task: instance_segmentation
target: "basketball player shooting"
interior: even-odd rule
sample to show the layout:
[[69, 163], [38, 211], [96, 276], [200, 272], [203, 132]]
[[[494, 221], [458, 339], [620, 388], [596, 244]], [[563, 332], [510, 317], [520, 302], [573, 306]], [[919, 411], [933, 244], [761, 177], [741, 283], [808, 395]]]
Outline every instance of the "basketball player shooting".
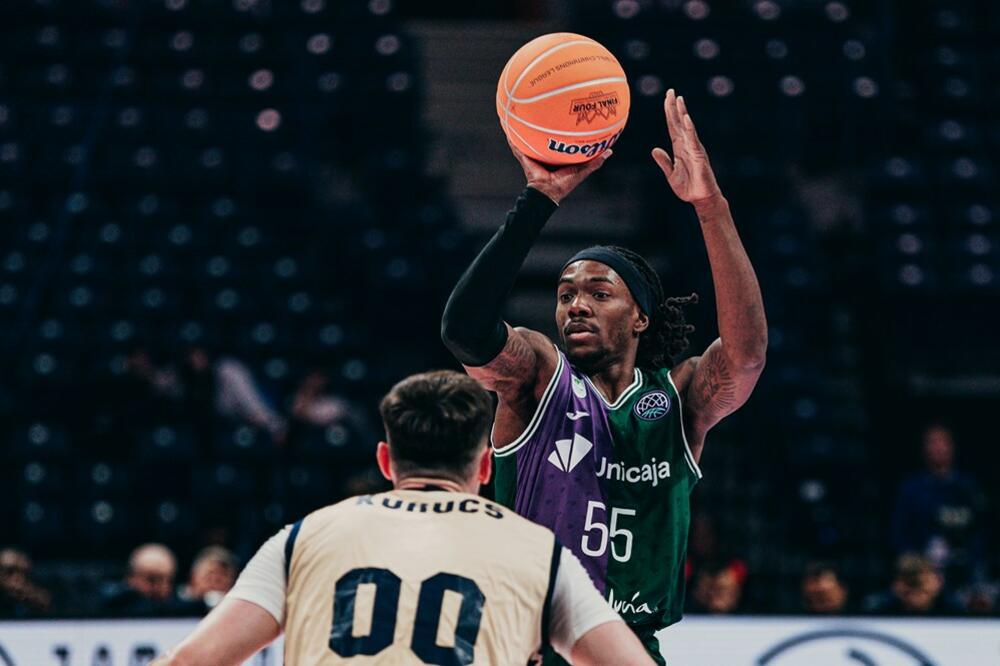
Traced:
[[593, 586], [580, 562], [548, 530], [476, 495], [491, 473], [492, 459], [487, 442], [492, 406], [488, 395], [473, 379], [451, 370], [414, 375], [396, 384], [380, 405], [388, 440], [377, 448], [378, 465], [395, 489], [386, 493], [352, 498], [315, 512], [279, 532], [260, 548], [227, 596], [180, 645], [155, 662], [154, 666], [223, 666], [241, 664], [285, 630], [285, 665], [393, 664], [506, 665], [526, 663], [545, 643], [574, 663], [594, 665], [653, 666], [640, 643]]
[[497, 465], [496, 498], [519, 514], [548, 527], [579, 556], [594, 582], [643, 642], [652, 657], [663, 663], [655, 632], [680, 620], [683, 604], [685, 555], [690, 513], [689, 494], [701, 475], [698, 464], [708, 431], [747, 401], [764, 367], [768, 333], [759, 285], [683, 98], [669, 90], [663, 103], [673, 155], [658, 147], [651, 154], [677, 197], [693, 205], [701, 226], [715, 288], [719, 337], [699, 356], [675, 362], [688, 343], [683, 308], [693, 298], [665, 298], [659, 277], [637, 253], [618, 247], [592, 247], [579, 252], [566, 263], [558, 279], [555, 314], [562, 350], [539, 332], [509, 326], [502, 319], [502, 306], [532, 245], [560, 201], [611, 156], [610, 149], [585, 164], [551, 170], [511, 147], [527, 178], [527, 187], [504, 223], [460, 279], [447, 304], [442, 321], [442, 339], [471, 375], [499, 397], [491, 440]]

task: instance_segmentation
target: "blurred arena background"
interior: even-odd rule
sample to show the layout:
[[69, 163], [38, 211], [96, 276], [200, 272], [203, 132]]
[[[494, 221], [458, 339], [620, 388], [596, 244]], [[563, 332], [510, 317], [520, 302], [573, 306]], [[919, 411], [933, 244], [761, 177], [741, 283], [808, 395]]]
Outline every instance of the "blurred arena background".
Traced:
[[[995, 411], [1000, 395], [1000, 236], [1000, 5], [990, 0], [477, 0], [3, 0], [0, 9], [0, 435], [6, 463], [0, 473], [0, 618], [0, 661], [16, 664], [136, 664], [180, 638], [153, 620], [124, 630], [110, 619], [202, 616], [265, 537], [309, 511], [350, 495], [384, 488], [374, 466], [378, 397], [405, 373], [454, 363], [439, 341], [440, 314], [449, 290], [480, 244], [493, 233], [524, 184], [497, 122], [493, 99], [498, 73], [518, 46], [544, 32], [571, 30], [596, 38], [617, 54], [632, 82], [632, 113], [613, 160], [564, 204], [526, 264], [509, 309], [509, 320], [550, 332], [554, 276], [572, 251], [597, 241], [636, 247], [653, 260], [671, 294], [701, 293], [693, 349], [715, 338], [710, 276], [694, 216], [673, 198], [647, 151], [666, 142], [661, 99], [668, 86], [685, 95], [758, 272], [771, 328], [768, 366], [750, 404], [711, 434], [696, 495], [689, 556], [688, 618], [665, 634], [664, 645], [696, 640], [698, 652], [679, 652], [680, 663], [803, 663], [766, 649], [825, 625], [815, 615], [848, 616], [834, 626], [875, 629], [869, 664], [1000, 664], [999, 579]], [[962, 622], [915, 624], [873, 616], [961, 616]], [[712, 656], [704, 636], [733, 641], [733, 662]], [[810, 663], [850, 663], [837, 646]], [[886, 636], [925, 657], [908, 662]], [[18, 657], [29, 635], [43, 657]]]

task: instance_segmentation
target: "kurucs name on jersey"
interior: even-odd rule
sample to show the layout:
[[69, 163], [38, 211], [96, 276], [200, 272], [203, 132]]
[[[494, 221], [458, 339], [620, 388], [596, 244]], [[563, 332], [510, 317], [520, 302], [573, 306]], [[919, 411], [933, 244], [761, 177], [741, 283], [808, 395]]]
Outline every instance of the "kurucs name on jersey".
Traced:
[[[409, 502], [389, 496], [384, 496], [378, 504], [386, 509], [425, 514], [431, 512], [437, 514], [446, 514], [456, 510], [462, 513], [473, 514], [481, 512], [490, 518], [499, 519], [505, 518], [503, 513], [494, 503], [484, 502], [475, 498], [467, 498], [460, 501], [431, 502]], [[365, 495], [357, 498], [356, 505], [361, 506], [375, 506], [374, 496]]]

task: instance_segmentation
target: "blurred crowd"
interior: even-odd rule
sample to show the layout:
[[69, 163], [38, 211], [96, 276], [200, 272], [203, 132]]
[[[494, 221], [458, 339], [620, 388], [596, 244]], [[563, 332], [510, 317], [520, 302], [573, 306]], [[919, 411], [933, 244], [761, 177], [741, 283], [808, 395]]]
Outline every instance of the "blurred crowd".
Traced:
[[[197, 553], [183, 582], [179, 582], [177, 557], [165, 544], [149, 543], [138, 547], [130, 554], [122, 580], [107, 581], [96, 590], [96, 597], [87, 604], [86, 614], [112, 618], [162, 617], [196, 617], [204, 615], [219, 602], [233, 585], [240, 569], [240, 563], [231, 551], [221, 546], [210, 546]], [[66, 608], [67, 602], [60, 603], [59, 597], [34, 579], [32, 561], [27, 553], [15, 548], [0, 550], [0, 616], [7, 618], [29, 618], [82, 614], [83, 608]]]
[[183, 415], [183, 420], [194, 423], [198, 435], [207, 439], [214, 424], [220, 419], [233, 423], [246, 425], [269, 434], [274, 444], [285, 445], [298, 429], [309, 427], [327, 427], [339, 423], [347, 424], [360, 435], [373, 435], [365, 410], [329, 390], [329, 377], [321, 370], [308, 371], [287, 402], [287, 409], [280, 408], [282, 401], [263, 388], [247, 364], [232, 356], [221, 354], [213, 355], [206, 348], [195, 346], [188, 349], [176, 363], [156, 364], [150, 352], [142, 347], [134, 348], [125, 361], [124, 390], [132, 406], [155, 421], [172, 411]]
[[[773, 612], [818, 615], [948, 616], [997, 614], [998, 586], [989, 556], [989, 522], [985, 497], [972, 476], [956, 467], [956, 444], [948, 427], [935, 424], [924, 431], [922, 446], [923, 469], [904, 479], [899, 487], [886, 550], [894, 560], [891, 578], [875, 589], [853, 589], [834, 559], [807, 561], [801, 571], [799, 604], [785, 608], [748, 602], [747, 587], [766, 583], [755, 580], [754, 571], [717, 529], [712, 518], [704, 513], [694, 515], [689, 542], [687, 613], [717, 615]], [[67, 602], [35, 575], [30, 554], [13, 546], [0, 550], [0, 618], [22, 618], [87, 614], [105, 617], [166, 617], [201, 616], [211, 609], [234, 583], [242, 565], [235, 554], [221, 545], [206, 546], [193, 557], [184, 579], [178, 577], [178, 558], [168, 545], [148, 542], [132, 550], [120, 579], [101, 581], [85, 604]], [[139, 352], [130, 359], [131, 370], [151, 391], [172, 400], [190, 399], [191, 394], [214, 397], [214, 408], [274, 432], [276, 442], [286, 441], [292, 419], [322, 422], [349, 417], [350, 406], [338, 398], [324, 394], [322, 375], [310, 374], [294, 396], [290, 418], [280, 415], [256, 386], [248, 370], [233, 359], [210, 360], [198, 349], [190, 354], [188, 373], [214, 376], [211, 390], [170, 370], [157, 369]]]
[[923, 469], [904, 479], [898, 489], [886, 551], [892, 559], [891, 579], [884, 582], [881, 589], [852, 589], [835, 559], [815, 559], [801, 567], [799, 604], [785, 608], [759, 607], [747, 603], [747, 587], [758, 584], [745, 561], [733, 552], [717, 536], [711, 519], [703, 514], [694, 516], [689, 550], [687, 612], [718, 615], [760, 612], [771, 612], [834, 616], [841, 615], [922, 616], [998, 615], [1000, 586], [989, 549], [990, 524], [986, 497], [973, 477], [956, 466], [956, 445], [950, 428], [935, 423], [924, 430], [922, 445]]

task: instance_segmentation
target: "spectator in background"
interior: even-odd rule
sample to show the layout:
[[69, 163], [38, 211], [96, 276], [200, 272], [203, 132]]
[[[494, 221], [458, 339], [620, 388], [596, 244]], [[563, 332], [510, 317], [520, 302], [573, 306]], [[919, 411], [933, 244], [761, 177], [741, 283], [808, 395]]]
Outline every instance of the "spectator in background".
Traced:
[[174, 592], [174, 583], [176, 572], [176, 558], [170, 549], [161, 544], [151, 543], [140, 546], [133, 551], [129, 559], [127, 572], [123, 582], [114, 584], [105, 589], [102, 595], [102, 610], [109, 615], [133, 617], [174, 616], [184, 614], [184, 609]]
[[900, 556], [896, 566], [895, 575], [890, 588], [887, 592], [873, 595], [867, 598], [864, 605], [866, 612], [875, 614], [892, 615], [946, 616], [963, 614], [964, 608], [945, 590], [943, 577], [928, 558], [913, 554]]
[[715, 560], [703, 563], [694, 578], [694, 585], [689, 598], [687, 611], [693, 613], [716, 614], [730, 614], [739, 612], [747, 575], [746, 567], [737, 561]]
[[168, 369], [161, 369], [156, 367], [150, 354], [145, 347], [136, 347], [128, 355], [125, 360], [125, 376], [137, 387], [155, 397], [162, 397], [177, 398], [180, 394], [180, 390], [175, 373]]
[[689, 582], [696, 578], [701, 568], [705, 563], [723, 561], [728, 563], [738, 570], [746, 572], [746, 565], [742, 559], [735, 554], [728, 538], [722, 536], [712, 515], [703, 510], [697, 510], [692, 516], [689, 534], [685, 576]]
[[981, 522], [985, 509], [985, 500], [974, 479], [955, 468], [955, 444], [951, 430], [939, 423], [925, 429], [923, 436], [923, 458], [925, 470], [905, 480], [899, 490], [892, 528], [893, 547], [896, 555], [911, 552], [921, 553], [929, 558], [938, 569], [944, 572], [950, 585], [959, 585], [982, 580], [987, 576], [985, 554], [986, 536]]
[[802, 605], [803, 611], [808, 614], [825, 615], [840, 615], [848, 612], [848, 604], [849, 594], [847, 588], [841, 579], [838, 568], [830, 562], [811, 562], [805, 568], [801, 583]]
[[294, 396], [292, 407], [292, 417], [296, 420], [311, 426], [325, 427], [339, 421], [347, 420], [350, 415], [350, 407], [347, 401], [330, 394], [326, 391], [329, 381], [327, 375], [320, 371], [313, 371], [306, 376]]
[[238, 564], [236, 558], [228, 549], [218, 546], [211, 546], [201, 550], [195, 558], [191, 568], [188, 583], [179, 590], [178, 597], [184, 602], [200, 606], [203, 613], [214, 608], [234, 584], [238, 571]]
[[196, 400], [203, 404], [212, 404], [219, 416], [245, 423], [269, 432], [275, 442], [284, 443], [288, 425], [269, 402], [255, 381], [248, 367], [242, 362], [232, 357], [220, 357], [213, 360], [205, 349], [196, 347], [188, 351], [183, 374], [185, 392], [191, 400]]
[[193, 347], [188, 349], [181, 361], [179, 371], [155, 367], [148, 353], [140, 347], [131, 354], [126, 362], [127, 376], [132, 383], [141, 386], [151, 395], [183, 405], [184, 416], [191, 420], [203, 441], [207, 441], [211, 434], [215, 421], [220, 417], [249, 425], [267, 431], [275, 442], [283, 443], [287, 433], [287, 422], [273, 407], [255, 381], [249, 368], [243, 362], [231, 357], [222, 356], [214, 359], [205, 348]]
[[0, 618], [21, 618], [42, 615], [52, 608], [52, 594], [31, 580], [32, 562], [26, 552], [12, 548], [0, 549]]
[[345, 427], [361, 442], [366, 445], [377, 440], [378, 435], [374, 431], [362, 407], [332, 393], [329, 389], [329, 376], [323, 371], [311, 371], [304, 379], [295, 393], [290, 411], [293, 430], [302, 435], [310, 429], [319, 428], [324, 429], [338, 425]]

